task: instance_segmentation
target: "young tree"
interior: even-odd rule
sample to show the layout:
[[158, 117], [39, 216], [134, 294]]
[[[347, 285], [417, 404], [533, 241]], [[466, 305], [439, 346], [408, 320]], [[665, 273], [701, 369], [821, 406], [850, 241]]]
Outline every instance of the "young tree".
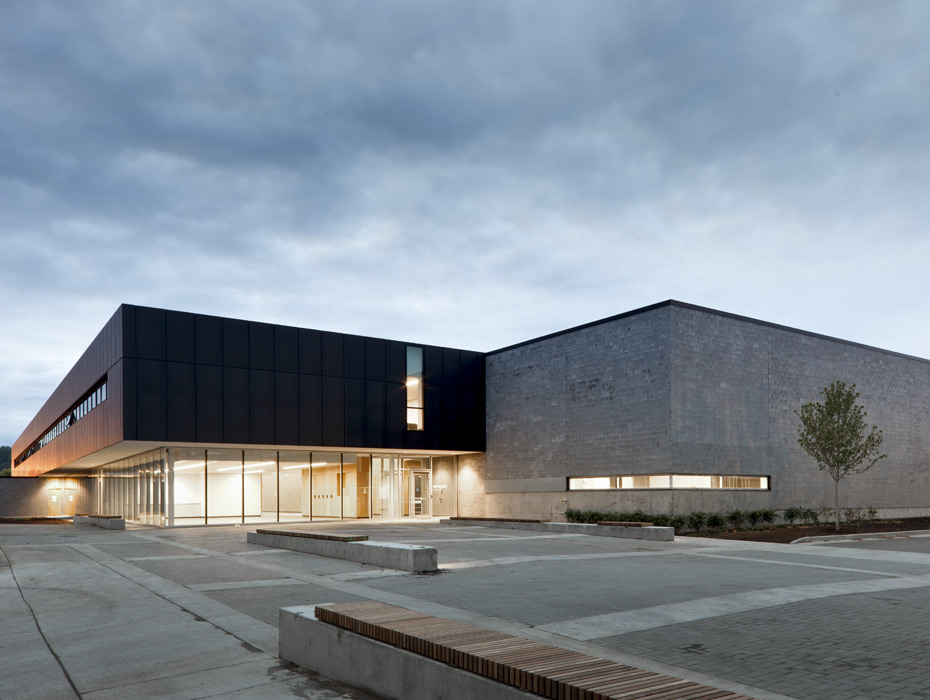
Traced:
[[855, 391], [855, 383], [848, 388], [844, 382], [836, 381], [821, 391], [823, 401], [804, 404], [796, 413], [800, 420], [798, 443], [817, 463], [819, 468], [828, 472], [835, 482], [835, 526], [839, 530], [839, 481], [851, 473], [862, 473], [887, 456], [878, 452], [883, 440], [882, 431], [873, 424], [869, 432], [865, 421], [866, 413], [864, 408], [856, 402], [860, 394]]

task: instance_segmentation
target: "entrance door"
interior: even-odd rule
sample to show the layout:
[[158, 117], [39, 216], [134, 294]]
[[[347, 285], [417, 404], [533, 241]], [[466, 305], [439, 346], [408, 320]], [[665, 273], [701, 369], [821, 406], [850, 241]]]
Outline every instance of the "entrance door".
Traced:
[[410, 473], [410, 483], [409, 492], [410, 496], [409, 511], [410, 515], [416, 517], [431, 517], [431, 504], [430, 471], [411, 471]]

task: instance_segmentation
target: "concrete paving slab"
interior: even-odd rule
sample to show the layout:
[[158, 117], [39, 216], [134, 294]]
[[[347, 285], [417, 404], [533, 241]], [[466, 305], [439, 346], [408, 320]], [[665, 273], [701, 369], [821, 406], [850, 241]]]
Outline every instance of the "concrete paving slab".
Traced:
[[[764, 700], [889, 699], [928, 698], [926, 601], [930, 569], [930, 549], [905, 539], [836, 545], [780, 545], [688, 538], [661, 543], [459, 527], [444, 529], [429, 521], [413, 524], [333, 523], [330, 529], [391, 541], [436, 546], [441, 561], [457, 564], [434, 576], [387, 575], [377, 568], [291, 553], [256, 554], [244, 543], [246, 527], [163, 529], [132, 527], [124, 532], [42, 525], [0, 527], [0, 694], [21, 699], [69, 697], [64, 669], [74, 672], [81, 693], [109, 697], [160, 697], [178, 690], [180, 697], [281, 698], [342, 696], [324, 681], [277, 663], [277, 608], [321, 601], [376, 600], [529, 638], [712, 685], [735, 688]], [[59, 684], [50, 692], [23, 674], [23, 658]], [[574, 625], [590, 638], [587, 619], [613, 621], [588, 640], [563, 635]], [[47, 645], [21, 597], [14, 596], [21, 586], [49, 640]], [[103, 654], [120, 663], [121, 669], [88, 670]], [[661, 626], [613, 624], [652, 616]], [[182, 632], [189, 643], [177, 644], [171, 630]], [[97, 641], [88, 629], [106, 633]]]

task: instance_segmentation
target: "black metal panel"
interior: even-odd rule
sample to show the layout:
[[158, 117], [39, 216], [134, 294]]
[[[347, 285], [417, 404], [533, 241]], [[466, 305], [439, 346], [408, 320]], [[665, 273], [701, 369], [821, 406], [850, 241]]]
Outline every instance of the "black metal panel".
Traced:
[[461, 364], [460, 351], [453, 349], [445, 348], [442, 350], [443, 362], [443, 385], [450, 387], [458, 387], [461, 383]]
[[426, 346], [424, 349], [424, 382], [429, 385], [436, 386], [440, 386], [442, 382], [443, 365], [442, 348]]
[[442, 392], [442, 399], [440, 412], [439, 439], [441, 445], [458, 445], [461, 433], [459, 420], [460, 414], [460, 390], [453, 387], [443, 387]]
[[135, 325], [136, 307], [124, 304], [119, 308], [122, 313], [121, 323], [122, 331], [122, 355], [125, 357], [135, 357], [136, 323]]
[[366, 401], [366, 389], [364, 380], [346, 378], [345, 383], [345, 440], [344, 445], [354, 447], [360, 447], [365, 445], [366, 429], [366, 419], [365, 415]]
[[[168, 362], [166, 366], [167, 372], [167, 405], [166, 440], [170, 442], [192, 442], [196, 440], [196, 412], [195, 389], [196, 378], [195, 365], [191, 363]], [[169, 339], [171, 327], [170, 314], [169, 315]], [[193, 328], [193, 320], [191, 316], [191, 328]], [[169, 354], [171, 345], [169, 340]]]
[[275, 363], [274, 326], [266, 323], [249, 322], [249, 365], [252, 369], [273, 370]]
[[386, 381], [397, 383], [406, 383], [406, 344], [395, 341], [386, 341]]
[[[195, 429], [196, 441], [217, 443], [223, 441], [223, 371], [221, 367], [212, 365], [197, 365], [195, 370], [196, 378], [196, 424]], [[198, 342], [198, 352], [200, 347]]]
[[406, 410], [406, 385], [397, 383], [386, 383], [385, 388], [385, 402], [386, 430], [384, 446], [387, 448], [400, 449], [407, 447]]
[[250, 442], [249, 429], [249, 370], [229, 367], [223, 367], [223, 441], [231, 443], [246, 443]]
[[366, 379], [376, 381], [382, 382], [386, 380], [386, 341], [372, 338], [365, 338], [365, 349]]
[[363, 445], [371, 447], [381, 447], [385, 445], [386, 422], [386, 384], [381, 381], [365, 381], [365, 439]]
[[[345, 413], [345, 380], [340, 377], [322, 377], [322, 446], [345, 446], [345, 422], [344, 417]], [[326, 343], [324, 333], [324, 349]]]
[[298, 354], [298, 332], [296, 328], [283, 326], [274, 326], [274, 333], [275, 361], [275, 371], [296, 373], [299, 371]]
[[459, 393], [459, 437], [458, 441], [463, 449], [483, 451], [484, 447], [483, 434], [484, 430], [483, 417], [483, 410], [479, 410], [477, 402], [477, 392], [472, 389], [462, 389]]
[[479, 353], [471, 351], [461, 351], [461, 386], [475, 388], [480, 382], [483, 383], [483, 376], [480, 371], [484, 363], [484, 357]]
[[323, 401], [321, 377], [313, 375], [300, 375], [299, 380], [299, 444], [309, 446], [323, 445]]
[[299, 358], [299, 373], [306, 374], [320, 375], [322, 371], [322, 361], [321, 332], [316, 330], [303, 329], [299, 329], [298, 334]]
[[[274, 442], [279, 445], [294, 445], [299, 444], [299, 408], [298, 375], [294, 373], [275, 372], [274, 401]], [[296, 332], [294, 338], [295, 360], [296, 365]]]
[[424, 389], [425, 414], [424, 419], [424, 424], [425, 442], [422, 447], [429, 449], [440, 449], [441, 419], [442, 414], [441, 410], [443, 390], [437, 387], [427, 386]]
[[344, 363], [343, 334], [327, 332], [322, 332], [322, 373], [324, 376], [337, 377], [344, 377]]
[[127, 357], [123, 359], [122, 366], [123, 378], [123, 440], [136, 440], [137, 406], [136, 375], [136, 359]]
[[136, 307], [136, 357], [145, 359], [165, 361], [166, 356], [166, 314], [164, 310], [145, 307]]
[[344, 376], [348, 378], [359, 379], [364, 379], [366, 371], [365, 358], [365, 338], [351, 335], [344, 335]]
[[223, 361], [223, 323], [221, 318], [211, 316], [197, 315], [195, 319], [196, 364], [222, 365]]
[[252, 369], [250, 373], [249, 400], [249, 432], [250, 442], [257, 444], [275, 444], [275, 411], [274, 372], [270, 371]]
[[[166, 312], [166, 338], [167, 352], [166, 356], [168, 361], [191, 363], [196, 362], [195, 325], [195, 315], [188, 313], [170, 311]], [[193, 387], [193, 380], [190, 385]]]
[[223, 326], [223, 366], [232, 367], [249, 368], [249, 322], [240, 320], [223, 318], [222, 322]]
[[137, 411], [137, 418], [136, 439], [141, 440], [166, 441], [167, 394], [166, 363], [158, 360], [138, 359], [136, 363]]

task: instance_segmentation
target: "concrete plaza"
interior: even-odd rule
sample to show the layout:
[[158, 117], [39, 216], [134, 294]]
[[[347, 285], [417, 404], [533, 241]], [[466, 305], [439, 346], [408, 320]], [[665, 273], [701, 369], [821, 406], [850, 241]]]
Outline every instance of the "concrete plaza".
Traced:
[[279, 607], [371, 599], [491, 628], [769, 700], [874, 698], [908, 700], [930, 697], [930, 628], [927, 602], [930, 591], [930, 537], [809, 545], [781, 545], [685, 538], [668, 543], [423, 523], [337, 523], [297, 527], [368, 535], [373, 540], [432, 545], [438, 548], [441, 572], [428, 575], [409, 574], [245, 543], [245, 526], [162, 530], [131, 526], [125, 532], [59, 525], [0, 525], [0, 699], [133, 698], [365, 698], [370, 696], [277, 661], [277, 612]]

